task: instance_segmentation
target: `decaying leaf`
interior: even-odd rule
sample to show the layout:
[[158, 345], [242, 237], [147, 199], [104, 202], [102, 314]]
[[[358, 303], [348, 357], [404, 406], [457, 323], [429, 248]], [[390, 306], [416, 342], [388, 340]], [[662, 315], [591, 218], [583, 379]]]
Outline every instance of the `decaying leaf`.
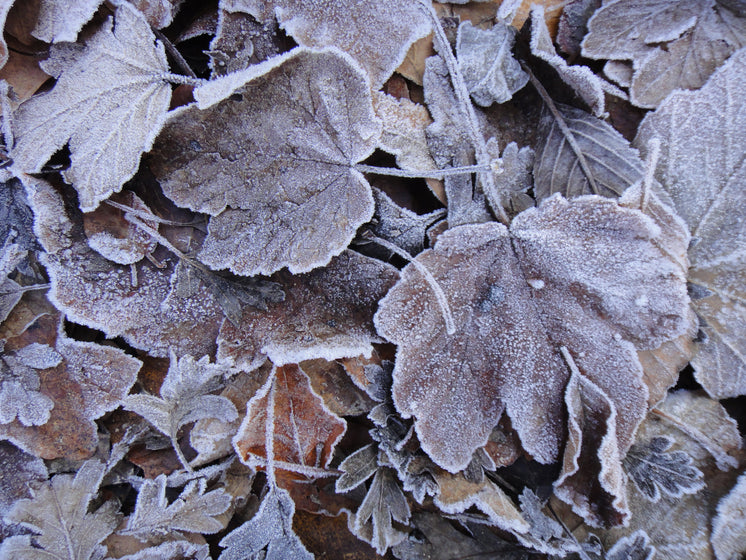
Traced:
[[238, 368], [250, 371], [262, 363], [268, 357], [276, 366], [318, 358], [329, 360], [360, 355], [370, 355], [373, 342], [380, 341], [371, 321], [378, 302], [398, 278], [398, 272], [390, 265], [348, 250], [333, 259], [327, 266], [302, 275], [292, 275], [283, 270], [271, 278], [284, 288], [285, 298], [282, 302], [268, 302], [266, 312], [245, 307], [239, 323], [224, 322], [220, 331], [218, 356], [221, 361], [229, 360]]
[[32, 32], [33, 36], [48, 43], [67, 42], [75, 42], [79, 32], [85, 23], [89, 21], [103, 0], [84, 0], [71, 3], [58, 0], [38, 0], [38, 13], [36, 26]]
[[476, 103], [485, 107], [495, 103], [503, 103], [511, 99], [513, 95], [527, 84], [528, 76], [521, 68], [519, 62], [511, 55], [516, 33], [515, 28], [499, 20], [489, 31], [474, 26], [468, 21], [463, 21], [458, 29], [456, 51], [460, 70], [470, 94]]
[[655, 556], [656, 548], [650, 544], [650, 540], [647, 534], [644, 530], [639, 530], [634, 533], [619, 539], [609, 551], [605, 555], [606, 560], [652, 560]]
[[[503, 207], [513, 215], [518, 213], [534, 205], [534, 200], [526, 193], [534, 184], [531, 176], [535, 153], [530, 147], [519, 148], [515, 142], [510, 142], [503, 150], [500, 158], [501, 162], [501, 172], [495, 175], [493, 185], [485, 186], [485, 194], [493, 211], [497, 214], [499, 207]], [[495, 142], [487, 142], [488, 149], [492, 148], [499, 149]], [[495, 153], [496, 158], [501, 154]], [[494, 186], [494, 190], [490, 187]]]
[[82, 465], [75, 476], [64, 474], [55, 475], [47, 484], [40, 486], [33, 491], [33, 498], [18, 501], [8, 516], [10, 520], [24, 524], [38, 534], [31, 536], [15, 536], [5, 540], [0, 547], [0, 556], [7, 558], [56, 558], [68, 560], [92, 560], [106, 556], [106, 548], [99, 544], [114, 530], [118, 523], [117, 514], [118, 504], [114, 501], [108, 501], [90, 513], [89, 508], [105, 472], [105, 465], [93, 459]]
[[265, 496], [254, 517], [224, 537], [219, 544], [226, 549], [220, 554], [219, 560], [281, 560], [285, 559], [304, 560], [312, 560], [313, 556], [306, 549], [292, 528], [292, 520], [295, 510], [293, 501], [285, 490], [273, 487]]
[[215, 518], [228, 509], [232, 498], [221, 488], [206, 492], [206, 479], [200, 478], [188, 482], [179, 497], [169, 503], [166, 497], [167, 477], [163, 474], [152, 480], [145, 479], [140, 489], [134, 511], [127, 521], [127, 525], [120, 533], [132, 535], [143, 541], [152, 540], [164, 535], [181, 531], [211, 534], [223, 530], [224, 524]]
[[167, 27], [171, 23], [185, 0], [127, 0], [138, 10], [143, 14], [150, 25], [157, 29], [161, 29]]
[[642, 179], [643, 165], [637, 152], [622, 135], [605, 122], [579, 109], [559, 105], [558, 110], [563, 122], [559, 122], [556, 116], [546, 110], [540, 122], [539, 137], [544, 139], [536, 150], [534, 164], [535, 194], [538, 201], [558, 192], [567, 198], [586, 194], [596, 194], [609, 197], [619, 196], [628, 186]]
[[746, 552], [746, 475], [741, 475], [736, 485], [727, 496], [720, 501], [717, 508], [717, 516], [713, 519], [711, 541], [717, 560], [732, 560], [743, 556]]
[[378, 90], [404, 59], [411, 44], [431, 31], [429, 21], [416, 0], [389, 0], [372, 4], [363, 2], [341, 3], [335, 0], [233, 0], [225, 4], [233, 11], [245, 11], [261, 22], [273, 16], [277, 18], [284, 30], [300, 44], [309, 47], [320, 47], [335, 46], [352, 56], [370, 76], [373, 88]]
[[392, 470], [387, 468], [379, 468], [367, 493], [354, 518], [354, 529], [357, 534], [362, 534], [364, 526], [370, 523], [372, 529], [370, 543], [381, 556], [391, 547], [401, 542], [406, 535], [393, 527], [392, 522], [408, 523], [411, 514], [409, 505]]
[[[620, 207], [613, 201], [595, 196], [567, 201], [556, 195], [535, 209], [527, 210], [514, 219], [509, 230], [495, 223], [458, 227], [442, 233], [434, 249], [419, 254], [416, 260], [430, 271], [443, 292], [441, 299], [413, 264], [404, 269], [401, 280], [382, 301], [374, 322], [380, 333], [399, 346], [394, 374], [394, 402], [403, 417], [415, 416], [415, 426], [423, 449], [441, 466], [453, 472], [465, 468], [476, 449], [484, 444], [505, 409], [525, 449], [539, 462], [554, 462], [565, 432], [561, 397], [570, 375], [558, 347], [567, 346], [581, 371], [625, 414], [617, 416], [615, 432], [622, 454], [629, 447], [635, 428], [644, 415], [647, 395], [635, 349], [654, 347], [686, 330], [688, 317], [683, 272], [653, 244], [661, 231], [641, 212]], [[449, 334], [445, 309], [446, 302], [453, 315], [453, 334]]]
[[195, 90], [196, 104], [174, 112], [160, 136], [151, 164], [167, 195], [180, 206], [212, 214], [207, 238], [198, 258], [213, 269], [229, 268], [240, 275], [269, 274], [286, 266], [295, 274], [326, 264], [349, 244], [357, 228], [372, 217], [373, 202], [368, 183], [352, 166], [372, 153], [380, 133], [380, 123], [373, 112], [367, 78], [353, 60], [336, 49], [319, 51], [300, 48], [244, 71], [217, 79]]
[[[115, 26], [110, 19], [87, 43], [85, 47], [61, 73], [52, 91], [32, 98], [21, 105], [14, 115], [16, 142], [12, 154], [15, 169], [22, 172], [39, 172], [55, 151], [70, 142], [71, 166], [62, 174], [78, 191], [81, 208], [85, 211], [93, 210], [99, 203], [121, 187], [137, 170], [141, 153], [150, 149], [170, 102], [170, 86], [164, 79], [168, 67], [162, 45], [156, 44], [149, 26], [138, 12], [126, 2], [117, 7]], [[53, 45], [50, 64], [60, 63], [55, 57], [65, 57], [70, 51]]]
[[335, 485], [335, 489], [337, 493], [347, 492], [357, 487], [373, 475], [378, 470], [378, 448], [373, 444], [369, 444], [357, 450], [346, 458], [339, 466], [339, 470], [343, 473], [336, 481]]
[[160, 389], [160, 398], [146, 394], [129, 395], [124, 401], [124, 408], [143, 416], [160, 431], [169, 437], [182, 463], [188, 468], [188, 464], [181, 454], [178, 442], [178, 430], [185, 425], [206, 418], [216, 418], [224, 422], [230, 422], [236, 419], [237, 411], [232, 402], [223, 396], [208, 394], [219, 388], [225, 375], [230, 372], [230, 368], [224, 365], [210, 363], [208, 355], [196, 360], [189, 356], [178, 358], [172, 350], [170, 357], [170, 367]]
[[743, 335], [746, 330], [746, 254], [741, 248], [746, 242], [746, 202], [743, 185], [746, 169], [743, 159], [746, 152], [746, 114], [743, 96], [736, 94], [746, 88], [746, 49], [741, 49], [697, 92], [675, 92], [642, 122], [635, 143], [642, 151], [649, 151], [648, 143], [657, 136], [661, 141], [660, 161], [656, 174], [671, 198], [676, 211], [686, 222], [692, 234], [689, 277], [693, 308], [700, 318], [701, 339], [693, 363], [696, 378], [712, 396], [723, 398], [746, 394], [746, 339]]
[[738, 6], [712, 0], [646, 0], [632, 4], [623, 0], [606, 2], [588, 22], [589, 33], [582, 42], [583, 56], [596, 59], [626, 59], [634, 61], [634, 74], [630, 90], [632, 102], [642, 107], [654, 108], [674, 89], [695, 89], [701, 87], [715, 70], [735, 51], [746, 44], [746, 19]]
[[[119, 406], [135, 380], [142, 363], [116, 348], [71, 339], [59, 330], [59, 315], [51, 311], [38, 316], [19, 333], [3, 332], [0, 336], [7, 339], [3, 351], [3, 363], [7, 366], [12, 363], [12, 371], [3, 371], [2, 411], [4, 423], [0, 425], [0, 438], [10, 440], [23, 449], [43, 458], [66, 457], [72, 459], [85, 459], [97, 448], [97, 427], [94, 420]], [[12, 315], [7, 324], [13, 324]]]
[[48, 475], [47, 469], [42, 460], [21, 450], [9, 442], [0, 442], [0, 470], [3, 474], [0, 478], [0, 541], [14, 535], [20, 534], [25, 531], [20, 525], [3, 520], [9, 512], [15, 501], [31, 497], [30, 485], [47, 481]]
[[[33, 229], [34, 219], [33, 213], [29, 207], [24, 187], [17, 179], [13, 178], [0, 184], [0, 238], [4, 247], [10, 244], [16, 245], [17, 251], [26, 251], [31, 252], [40, 250], [40, 246]], [[3, 264], [2, 271], [4, 275], [10, 274], [16, 266], [20, 265], [20, 269], [27, 275], [32, 275], [28, 263], [28, 254], [20, 262], [9, 268]], [[5, 262], [4, 258], [0, 262]]]
[[594, 73], [591, 69], [583, 65], [570, 65], [556, 52], [544, 17], [544, 8], [540, 6], [533, 6], [531, 13], [531, 53], [547, 63], [555, 70], [562, 80], [570, 86], [574, 91], [586, 104], [594, 115], [600, 117], [605, 114], [605, 94], [609, 93], [623, 99], [627, 98], [626, 94]]
[[[264, 466], [267, 461], [272, 459], [284, 469], [303, 473], [306, 467], [321, 469], [328, 467], [334, 449], [346, 430], [346, 423], [328, 409], [321, 398], [313, 392], [308, 378], [299, 366], [292, 364], [275, 368], [265, 384], [247, 404], [247, 415], [232, 442], [240, 459], [250, 467]], [[273, 441], [273, 458], [267, 457], [267, 443]]]

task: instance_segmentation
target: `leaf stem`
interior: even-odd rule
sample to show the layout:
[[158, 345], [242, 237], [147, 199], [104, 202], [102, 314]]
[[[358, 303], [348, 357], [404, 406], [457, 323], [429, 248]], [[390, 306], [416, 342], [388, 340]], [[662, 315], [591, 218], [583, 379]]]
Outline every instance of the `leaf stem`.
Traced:
[[411, 263], [420, 273], [424, 278], [431, 288], [441, 309], [442, 314], [445, 324], [447, 334], [451, 335], [456, 332], [453, 316], [446, 295], [437, 281], [429, 270], [406, 251], [394, 244], [377, 236], [371, 235], [366, 235], [365, 239], [372, 241], [378, 244]]
[[394, 168], [371, 166], [363, 164], [356, 164], [354, 168], [363, 173], [368, 173], [389, 176], [411, 178], [436, 179], [441, 179], [448, 176], [468, 174], [487, 171], [495, 171], [497, 164], [497, 160], [488, 164], [482, 164], [441, 169], [435, 169], [424, 171], [412, 171]]
[[277, 486], [275, 474], [274, 453], [274, 436], [275, 408], [275, 390], [277, 374], [277, 367], [275, 366], [271, 375], [270, 386], [268, 394], [268, 400], [265, 425], [265, 443], [266, 465], [267, 484], [273, 489]]
[[161, 41], [168, 52], [183, 72], [188, 76], [194, 79], [198, 79], [195, 73], [172, 42], [158, 29], [151, 25], [151, 29], [158, 40]]
[[169, 72], [164, 72], [158, 75], [163, 80], [172, 83], [182, 85], [190, 85], [196, 87], [206, 84], [208, 80], [186, 76]]

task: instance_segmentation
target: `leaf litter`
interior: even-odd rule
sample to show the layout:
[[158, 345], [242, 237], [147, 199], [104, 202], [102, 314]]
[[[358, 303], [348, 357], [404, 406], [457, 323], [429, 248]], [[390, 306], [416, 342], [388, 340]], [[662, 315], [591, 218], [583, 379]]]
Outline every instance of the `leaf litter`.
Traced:
[[[427, 0], [398, 3], [224, 0], [196, 11], [188, 2], [82, 3], [60, 18], [62, 3], [46, 0], [34, 5], [0, 8], [9, 46], [35, 52], [51, 79], [34, 97], [23, 80], [23, 65], [3, 73], [2, 323], [0, 326], [0, 435], [15, 452], [10, 461], [31, 457], [30, 473], [18, 475], [3, 511], [3, 556], [68, 558], [311, 558], [314, 554], [344, 555], [343, 544], [320, 544], [312, 514], [347, 515], [347, 543], [356, 536], [366, 557], [728, 558], [740, 552], [743, 454], [739, 427], [715, 398], [742, 398], [738, 179], [743, 19], [737, 2], [645, 1], [634, 15], [620, 2], [547, 3], [533, 8], [526, 30], [513, 31], [530, 13], [526, 2], [438, 5], [434, 12]], [[674, 390], [681, 369], [693, 364], [697, 380], [712, 396]], [[636, 36], [615, 33], [619, 24], [637, 21]], [[423, 178], [439, 200], [419, 196]], [[54, 510], [48, 504], [59, 499], [74, 509]], [[345, 527], [344, 517], [322, 526]]]

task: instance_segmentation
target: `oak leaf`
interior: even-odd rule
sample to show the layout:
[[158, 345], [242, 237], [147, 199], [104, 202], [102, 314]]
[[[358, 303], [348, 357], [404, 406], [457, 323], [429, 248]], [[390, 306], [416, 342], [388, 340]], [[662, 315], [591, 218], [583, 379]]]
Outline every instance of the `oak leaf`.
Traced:
[[[422, 448], [441, 466], [454, 473], [468, 465], [474, 451], [484, 443], [505, 409], [526, 450], [539, 462], [554, 462], [565, 434], [562, 395], [570, 375], [558, 349], [566, 345], [583, 374], [600, 387], [624, 414], [617, 415], [615, 431], [620, 450], [627, 451], [636, 427], [645, 414], [647, 394], [635, 348], [653, 348], [685, 331], [689, 320], [683, 273], [655, 244], [661, 232], [643, 213], [599, 197], [581, 197], [568, 202], [555, 194], [538, 208], [525, 211], [514, 219], [509, 230], [497, 223], [456, 227], [441, 235], [434, 249], [419, 254], [415, 260], [430, 272], [443, 291], [439, 297], [413, 264], [405, 268], [398, 284], [385, 296], [374, 319], [382, 336], [399, 345], [394, 373], [393, 400], [404, 418], [413, 416]], [[448, 330], [446, 308], [451, 307], [453, 335]]]
[[16, 144], [11, 154], [17, 171], [33, 173], [39, 172], [53, 154], [70, 141], [71, 165], [62, 175], [78, 190], [81, 208], [85, 211], [93, 210], [100, 202], [115, 192], [137, 171], [141, 154], [150, 149], [169, 105], [172, 90], [164, 77], [169, 71], [163, 46], [156, 43], [149, 26], [140, 13], [125, 2], [116, 9], [115, 26], [110, 18], [71, 62], [65, 58], [70, 49], [53, 46], [50, 64], [65, 64], [53, 91], [28, 99], [14, 114]]

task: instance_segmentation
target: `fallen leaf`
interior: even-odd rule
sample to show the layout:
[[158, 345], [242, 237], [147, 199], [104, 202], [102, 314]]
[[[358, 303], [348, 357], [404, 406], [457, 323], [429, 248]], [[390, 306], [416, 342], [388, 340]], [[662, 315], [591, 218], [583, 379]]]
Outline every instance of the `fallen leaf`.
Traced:
[[82, 27], [91, 19], [103, 0], [82, 0], [72, 4], [58, 0], [38, 0], [38, 12], [36, 26], [32, 32], [33, 36], [47, 43], [68, 42], [75, 42]]
[[[247, 414], [232, 443], [241, 460], [250, 467], [264, 466], [271, 460], [282, 469], [302, 473], [307, 470], [327, 468], [332, 457], [332, 452], [346, 430], [346, 423], [328, 409], [321, 398], [313, 392], [308, 378], [299, 366], [293, 364], [275, 368], [266, 383], [247, 404]], [[271, 440], [273, 457], [267, 458], [267, 445]]]
[[201, 545], [182, 540], [168, 541], [155, 546], [145, 548], [136, 553], [118, 557], [118, 560], [207, 560], [210, 556], [209, 551], [209, 547], [206, 543]]
[[115, 28], [110, 18], [87, 42], [85, 47], [70, 63], [64, 58], [55, 62], [54, 57], [68, 55], [68, 49], [52, 46], [50, 64], [67, 63], [52, 91], [32, 98], [23, 103], [14, 114], [16, 142], [12, 155], [17, 172], [38, 173], [54, 153], [69, 142], [71, 153], [71, 165], [62, 176], [78, 190], [81, 210], [90, 211], [124, 184], [137, 170], [141, 154], [150, 149], [169, 105], [171, 89], [164, 77], [169, 71], [163, 46], [155, 43], [149, 26], [138, 12], [126, 2], [117, 7]]
[[693, 308], [700, 318], [700, 342], [692, 362], [697, 380], [714, 397], [723, 398], [746, 394], [746, 339], [742, 336], [746, 325], [745, 259], [743, 251], [733, 249], [746, 244], [746, 221], [740, 218], [746, 210], [746, 204], [741, 186], [746, 168], [743, 164], [746, 142], [743, 98], [732, 93], [746, 88], [746, 49], [741, 49], [697, 92], [675, 92], [642, 122], [634, 144], [644, 152], [650, 151], [649, 143], [656, 137], [661, 140], [660, 161], [655, 174], [671, 198], [676, 211], [684, 220], [693, 234], [689, 254], [691, 266], [688, 275]]
[[299, 365], [309, 378], [314, 392], [322, 397], [327, 407], [337, 416], [357, 416], [367, 413], [376, 403], [369, 397], [367, 393], [356, 386], [347, 374], [343, 366], [336, 361], [330, 361], [321, 359], [303, 361]]
[[516, 30], [500, 20], [489, 30], [483, 30], [466, 21], [459, 25], [456, 44], [456, 52], [459, 68], [471, 96], [477, 104], [486, 107], [494, 103], [503, 103], [511, 99], [513, 95], [527, 84], [528, 77], [512, 54], [512, 48], [515, 41]]
[[577, 58], [581, 53], [581, 42], [583, 38], [588, 32], [587, 25], [588, 20], [601, 5], [601, 0], [570, 0], [565, 5], [560, 16], [556, 36], [556, 42], [562, 52], [570, 56], [571, 60]]
[[15, 99], [10, 100], [11, 106], [15, 107], [18, 104], [30, 98], [50, 77], [39, 67], [39, 61], [36, 57], [25, 55], [14, 51], [10, 51], [6, 64], [0, 68], [0, 79], [7, 81], [13, 92]]
[[214, 269], [228, 268], [241, 275], [269, 274], [286, 266], [294, 274], [324, 265], [349, 244], [357, 228], [372, 217], [373, 202], [368, 183], [353, 166], [373, 152], [380, 134], [380, 123], [373, 112], [367, 80], [361, 69], [350, 58], [337, 50], [315, 51], [301, 48], [238, 73], [214, 80], [194, 91], [198, 104], [175, 111], [163, 129], [150, 163], [167, 196], [179, 205], [212, 215], [208, 236], [197, 258]]
[[606, 560], [653, 560], [656, 553], [656, 548], [650, 544], [650, 540], [647, 534], [644, 530], [639, 530], [618, 540], [610, 550], [605, 555]]
[[231, 11], [245, 11], [261, 22], [275, 16], [283, 29], [301, 45], [311, 47], [335, 46], [351, 55], [369, 74], [374, 90], [379, 89], [388, 78], [403, 61], [410, 45], [430, 32], [430, 22], [416, 0], [384, 1], [376, 4], [362, 3], [341, 3], [334, 0], [273, 0], [269, 1], [249, 0], [234, 0], [229, 3]]
[[729, 560], [741, 557], [746, 553], [746, 518], [746, 475], [741, 475], [735, 487], [719, 503], [717, 507], [717, 514], [712, 523], [712, 529], [711, 542], [715, 553], [715, 557], [719, 560]]
[[[4, 28], [7, 16], [15, 0], [3, 0], [0, 4], [0, 28]], [[5, 65], [8, 59], [8, 49], [4, 37], [0, 37], [0, 69]]]
[[149, 24], [156, 29], [162, 29], [170, 25], [185, 0], [126, 0], [144, 15]]
[[[454, 473], [466, 467], [476, 449], [484, 445], [505, 408], [525, 450], [540, 462], [555, 462], [565, 432], [561, 397], [570, 374], [559, 354], [559, 346], [567, 346], [584, 375], [601, 388], [624, 414], [617, 417], [616, 434], [623, 453], [630, 446], [633, 432], [645, 413], [647, 394], [635, 348], [651, 348], [684, 332], [689, 318], [682, 271], [654, 245], [660, 230], [640, 212], [619, 207], [614, 201], [597, 197], [585, 197], [567, 201], [556, 195], [536, 209], [527, 210], [512, 220], [510, 231], [496, 223], [458, 227], [441, 234], [434, 249], [422, 252], [414, 261], [425, 267], [444, 292], [438, 298], [414, 264], [405, 268], [398, 284], [385, 296], [373, 321], [382, 336], [399, 346], [394, 374], [394, 402], [404, 418], [415, 416], [415, 425], [423, 450], [441, 466]], [[453, 335], [449, 333], [443, 299], [451, 310]], [[635, 280], [627, 278], [634, 270]]]
[[312, 560], [313, 556], [306, 549], [292, 528], [292, 521], [295, 510], [294, 503], [286, 491], [278, 488], [272, 488], [265, 496], [257, 512], [251, 519], [228, 534], [220, 542], [220, 546], [225, 547], [218, 560], [281, 560], [287, 558], [298, 560]]
[[268, 302], [265, 312], [246, 307], [240, 321], [235, 324], [227, 321], [223, 323], [218, 340], [218, 360], [229, 360], [238, 368], [250, 371], [262, 363], [268, 357], [276, 366], [318, 358], [329, 360], [360, 355], [370, 355], [373, 342], [380, 342], [371, 321], [378, 302], [398, 278], [398, 273], [392, 266], [348, 250], [333, 259], [328, 266], [302, 275], [292, 275], [283, 270], [271, 278], [283, 287], [285, 298], [282, 302]]
[[370, 543], [375, 548], [379, 555], [383, 555], [391, 547], [401, 542], [405, 535], [393, 527], [392, 522], [397, 521], [403, 523], [408, 523], [411, 513], [409, 505], [392, 470], [387, 468], [382, 468], [377, 471], [366, 496], [355, 515], [354, 522], [355, 533], [360, 534], [365, 525], [371, 524], [372, 531]]
[[0, 546], [0, 556], [8, 558], [31, 558], [50, 557], [73, 560], [87, 560], [95, 558], [103, 558], [106, 554], [106, 548], [100, 544], [114, 530], [118, 523], [117, 515], [118, 505], [115, 501], [108, 501], [89, 513], [89, 507], [97, 492], [105, 471], [104, 464], [91, 459], [82, 465], [75, 476], [64, 474], [57, 474], [46, 484], [40, 486], [33, 491], [33, 498], [18, 501], [8, 516], [11, 521], [23, 523], [39, 534], [31, 536], [14, 536], [7, 539]]
[[335, 489], [337, 493], [349, 492], [367, 480], [375, 474], [378, 468], [378, 448], [373, 444], [369, 444], [357, 450], [345, 458], [338, 468], [343, 474], [337, 478], [335, 485]]
[[9, 442], [0, 442], [0, 470], [3, 474], [0, 478], [0, 540], [4, 540], [11, 536], [21, 534], [25, 531], [23, 527], [15, 523], [4, 521], [16, 500], [31, 498], [31, 487], [37, 483], [46, 482], [48, 476], [47, 469], [42, 460], [21, 450]]
[[714, 1], [682, 0], [672, 3], [665, 0], [646, 0], [633, 6], [622, 0], [605, 3], [588, 22], [589, 33], [582, 42], [582, 55], [595, 59], [633, 60], [634, 72], [630, 92], [631, 101], [640, 107], [654, 108], [674, 89], [696, 89], [702, 86], [716, 69], [739, 48], [746, 44], [746, 17], [729, 9], [726, 4]]

